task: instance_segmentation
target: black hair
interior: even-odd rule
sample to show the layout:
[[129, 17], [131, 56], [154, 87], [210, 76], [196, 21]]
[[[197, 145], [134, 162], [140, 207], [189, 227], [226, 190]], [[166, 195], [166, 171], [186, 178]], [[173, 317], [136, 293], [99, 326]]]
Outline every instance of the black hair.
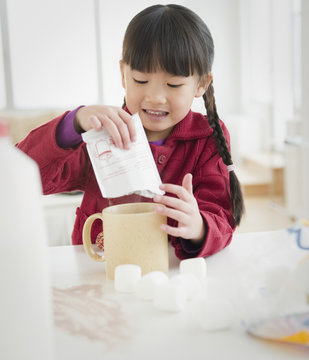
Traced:
[[[153, 72], [161, 70], [176, 76], [190, 76], [196, 74], [200, 77], [207, 75], [211, 72], [214, 56], [214, 44], [210, 31], [204, 22], [196, 13], [181, 5], [171, 4], [167, 5], [156, 5], [148, 7], [136, 15], [128, 25], [123, 42], [122, 61], [127, 64], [133, 69], [142, 72]], [[213, 82], [212, 80], [203, 97], [209, 123], [213, 130], [213, 135], [220, 155], [227, 166], [233, 164], [231, 156], [220, 122], [216, 107], [214, 93]], [[234, 171], [229, 171], [231, 202], [235, 226], [239, 224], [244, 211], [244, 202], [240, 184]]]

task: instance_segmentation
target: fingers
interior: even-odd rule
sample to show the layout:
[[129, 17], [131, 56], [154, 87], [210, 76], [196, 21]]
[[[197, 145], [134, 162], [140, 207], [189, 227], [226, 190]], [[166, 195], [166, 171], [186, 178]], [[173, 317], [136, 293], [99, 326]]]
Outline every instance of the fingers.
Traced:
[[102, 126], [106, 129], [111, 136], [116, 146], [116, 147], [123, 148], [129, 148], [130, 140], [130, 136], [127, 127], [123, 122], [123, 121], [113, 114], [107, 115], [101, 115], [101, 113], [98, 117]]
[[153, 199], [156, 204], [155, 210], [156, 212], [176, 221], [178, 226], [172, 226], [165, 224], [161, 224], [161, 229], [168, 234], [172, 236], [185, 238], [194, 240], [198, 239], [198, 240], [202, 239], [205, 232], [205, 226], [199, 210], [198, 204], [193, 194], [192, 178], [192, 174], [186, 174], [183, 179], [182, 186], [171, 184], [163, 184], [159, 187], [166, 192], [176, 195], [178, 197], [174, 197], [165, 195], [155, 195]]
[[158, 205], [157, 207], [156, 205], [155, 211], [160, 214], [164, 215], [179, 222], [179, 223], [183, 223], [186, 222], [187, 218], [186, 214], [184, 212], [170, 208]]
[[192, 175], [188, 173], [184, 176], [183, 181], [181, 186], [173, 184], [161, 184], [160, 189], [168, 193], [176, 194], [177, 198], [168, 196], [155, 195], [153, 201], [159, 203], [168, 207], [176, 209], [186, 213], [189, 213], [193, 203], [195, 204], [196, 200], [194, 197], [193, 192], [192, 179]]
[[121, 118], [126, 124], [128, 128], [130, 136], [130, 140], [134, 142], [136, 139], [136, 131], [134, 121], [131, 115], [130, 115], [125, 111], [122, 109], [120, 109], [119, 114], [119, 115]]
[[89, 118], [90, 124], [91, 122], [92, 128], [94, 128], [96, 130], [100, 130], [102, 126], [101, 122], [100, 121], [97, 117], [98, 116], [92, 115], [94, 116], [90, 116]]
[[103, 127], [105, 127], [113, 139], [117, 147], [122, 148], [129, 149], [131, 141], [135, 141], [136, 135], [135, 127], [133, 118], [122, 109], [115, 111], [111, 111], [106, 114], [99, 114], [98, 119]]
[[183, 227], [175, 227], [165, 224], [163, 224], [160, 226], [161, 230], [162, 230], [168, 234], [175, 237], [179, 237], [186, 238], [186, 232], [185, 232]]
[[136, 137], [136, 133], [134, 121], [131, 115], [124, 110], [120, 108], [112, 106], [90, 105], [91, 106], [86, 106], [79, 109], [76, 114], [76, 120], [78, 125], [85, 131], [91, 129], [100, 130], [103, 126], [108, 131], [117, 147], [128, 149], [130, 148], [130, 143], [135, 141]]
[[[182, 200], [182, 199], [169, 196], [167, 196], [155, 195], [153, 199], [155, 201], [153, 202], [159, 203], [163, 205], [167, 208], [163, 208], [165, 209], [169, 208], [176, 209], [185, 213], [189, 212], [190, 208], [187, 202]], [[167, 215], [165, 212], [164, 215]]]
[[191, 194], [193, 194], [192, 177], [192, 174], [188, 173], [184, 176], [182, 183], [182, 186]]
[[160, 214], [172, 219], [178, 222], [178, 226], [176, 227], [165, 224], [161, 224], [160, 227], [163, 231], [172, 236], [185, 238], [187, 235], [187, 231], [188, 227], [187, 224], [189, 220], [189, 219], [188, 215], [181, 211], [173, 209], [158, 205], [157, 207], [156, 205], [155, 211]]
[[188, 191], [187, 189], [182, 186], [177, 185], [173, 184], [162, 184], [161, 186], [160, 184], [160, 189], [166, 192], [166, 193], [170, 193], [174, 194], [180, 199], [184, 201], [189, 201], [192, 197], [193, 193]]

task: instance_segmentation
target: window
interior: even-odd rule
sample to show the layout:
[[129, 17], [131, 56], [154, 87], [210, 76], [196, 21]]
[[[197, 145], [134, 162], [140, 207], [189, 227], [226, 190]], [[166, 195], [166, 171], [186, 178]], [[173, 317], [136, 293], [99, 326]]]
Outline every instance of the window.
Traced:
[[300, 77], [298, 72], [300, 67], [294, 67], [299, 53], [299, 20], [300, 15], [298, 11], [293, 16], [293, 6], [294, 0], [263, 0], [259, 1], [251, 0], [241, 0], [242, 22], [241, 32], [242, 36], [242, 57], [243, 69], [242, 73], [243, 85], [243, 102], [244, 110], [260, 121], [263, 132], [264, 150], [283, 150], [286, 133], [286, 123], [295, 116], [295, 107], [299, 107], [299, 86]]
[[[10, 61], [11, 75], [12, 101], [12, 107], [20, 109], [65, 107], [83, 103], [93, 103], [98, 101], [97, 62], [95, 36], [94, 13], [94, 2], [85, 0], [57, 0], [51, 1], [29, 0], [25, 1], [13, 0], [2, 2], [6, 3], [7, 19], [8, 49], [10, 58], [4, 61]], [[0, 84], [0, 91], [3, 91], [3, 84]], [[3, 100], [0, 106], [4, 107]]]

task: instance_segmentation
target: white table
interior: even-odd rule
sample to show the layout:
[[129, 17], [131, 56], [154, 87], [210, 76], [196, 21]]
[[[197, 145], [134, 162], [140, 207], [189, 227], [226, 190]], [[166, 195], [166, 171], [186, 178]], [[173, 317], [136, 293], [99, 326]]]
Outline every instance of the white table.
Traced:
[[[262, 340], [249, 335], [242, 326], [235, 326], [228, 330], [216, 332], [206, 332], [200, 327], [194, 314], [194, 303], [188, 305], [184, 311], [176, 313], [165, 313], [154, 308], [151, 302], [141, 300], [134, 294], [117, 293], [114, 289], [113, 282], [105, 278], [104, 264], [93, 261], [86, 255], [82, 246], [49, 247], [54, 300], [55, 320], [54, 330], [55, 360], [72, 359], [76, 360], [119, 359], [224, 359], [272, 359], [309, 359], [309, 348]], [[226, 279], [235, 278], [247, 268], [248, 261], [253, 265], [252, 269], [248, 269], [248, 274], [252, 273], [270, 259], [268, 254], [262, 255], [266, 247], [269, 252], [281, 253], [279, 248], [285, 233], [282, 231], [264, 233], [236, 234], [230, 246], [219, 253], [207, 259], [209, 283], [219, 285], [217, 289], [229, 292], [226, 288]], [[170, 276], [177, 272], [179, 261], [170, 248]], [[220, 282], [225, 285], [220, 288]]]

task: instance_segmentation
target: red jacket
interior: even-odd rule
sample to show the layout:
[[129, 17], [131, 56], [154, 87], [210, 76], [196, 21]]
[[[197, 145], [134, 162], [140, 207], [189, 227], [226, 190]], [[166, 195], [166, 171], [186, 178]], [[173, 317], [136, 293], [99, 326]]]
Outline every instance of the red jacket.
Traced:
[[[200, 211], [207, 227], [207, 235], [203, 246], [197, 255], [204, 257], [218, 252], [230, 243], [234, 231], [229, 190], [229, 178], [227, 169], [219, 154], [207, 119], [204, 115], [190, 111], [186, 117], [179, 123], [175, 127], [162, 146], [150, 145], [156, 163], [163, 183], [172, 183], [180, 185], [185, 174], [190, 172], [193, 176], [193, 192], [198, 202]], [[103, 208], [111, 204], [110, 200], [102, 198], [86, 148], [86, 144], [82, 143], [75, 148], [64, 149], [59, 147], [56, 142], [56, 127], [66, 114], [63, 114], [55, 119], [35, 129], [21, 142], [17, 146], [31, 157], [39, 164], [44, 194], [48, 194], [80, 190], [84, 192], [83, 200], [80, 206], [76, 211], [76, 218], [72, 236], [72, 244], [82, 244], [82, 231], [84, 223], [88, 216], [97, 212], [101, 212]], [[171, 242], [175, 249], [175, 254], [181, 259], [193, 256], [183, 250], [180, 239], [172, 238]], [[92, 241], [102, 229], [102, 223], [97, 220], [92, 229]], [[229, 135], [223, 123], [221, 123], [225, 135], [229, 144]]]

